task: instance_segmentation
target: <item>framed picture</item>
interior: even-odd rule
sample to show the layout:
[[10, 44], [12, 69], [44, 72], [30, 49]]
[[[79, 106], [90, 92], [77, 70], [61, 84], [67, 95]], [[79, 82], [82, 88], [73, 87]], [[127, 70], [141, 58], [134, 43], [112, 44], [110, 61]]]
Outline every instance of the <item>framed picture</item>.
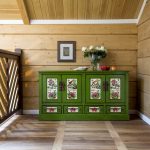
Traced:
[[58, 41], [57, 43], [57, 47], [58, 51], [57, 58], [58, 62], [75, 62], [76, 60], [76, 42], [74, 41]]

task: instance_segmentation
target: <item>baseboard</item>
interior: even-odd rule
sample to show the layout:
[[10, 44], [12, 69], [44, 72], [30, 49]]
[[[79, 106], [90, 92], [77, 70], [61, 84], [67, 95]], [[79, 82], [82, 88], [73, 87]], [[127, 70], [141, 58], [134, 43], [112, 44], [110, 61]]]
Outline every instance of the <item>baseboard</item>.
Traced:
[[17, 111], [16, 113], [15, 113], [7, 119], [2, 123], [0, 125], [0, 132], [1, 132], [6, 129], [9, 125], [15, 121], [20, 115], [19, 116]]
[[[9, 118], [5, 121], [3, 122], [5, 123], [0, 124], [0, 132], [3, 130], [15, 120], [21, 115], [16, 115], [17, 113], [14, 114], [14, 115]], [[145, 122], [150, 125], [150, 118], [140, 112], [136, 110], [129, 110], [129, 114], [136, 114]], [[35, 115], [39, 114], [39, 110], [23, 110], [23, 114], [30, 114]]]
[[150, 125], [150, 118], [140, 112], [138, 112], [138, 116], [145, 122]]
[[[30, 114], [34, 115], [39, 114], [39, 110], [23, 110], [23, 114]], [[129, 110], [129, 114], [137, 114], [137, 110]]]
[[23, 110], [23, 114], [28, 115], [26, 114], [30, 114], [34, 115], [39, 114], [39, 110]]

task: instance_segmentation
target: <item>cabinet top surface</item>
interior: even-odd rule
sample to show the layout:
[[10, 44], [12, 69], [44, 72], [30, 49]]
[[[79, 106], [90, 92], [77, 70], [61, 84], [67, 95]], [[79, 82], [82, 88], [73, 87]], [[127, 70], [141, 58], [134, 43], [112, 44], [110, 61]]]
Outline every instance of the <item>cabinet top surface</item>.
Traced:
[[119, 70], [111, 71], [73, 71], [75, 70], [61, 71], [62, 70], [58, 71], [59, 70], [55, 71], [49, 70], [51, 71], [40, 71], [38, 72], [42, 74], [45, 73], [72, 73], [77, 74], [75, 73], [79, 74], [77, 73], [83, 74], [81, 73], [92, 74], [124, 74], [130, 72], [128, 71], [123, 71]]

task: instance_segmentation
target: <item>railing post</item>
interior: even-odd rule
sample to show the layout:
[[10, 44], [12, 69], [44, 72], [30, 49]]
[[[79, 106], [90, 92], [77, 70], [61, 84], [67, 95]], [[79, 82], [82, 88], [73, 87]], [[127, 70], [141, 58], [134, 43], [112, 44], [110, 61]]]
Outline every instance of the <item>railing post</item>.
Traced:
[[18, 69], [19, 73], [19, 102], [18, 106], [20, 110], [20, 113], [23, 114], [23, 91], [22, 78], [22, 49], [18, 48], [16, 48], [15, 51], [16, 53], [20, 54], [18, 62], [19, 64], [19, 71]]

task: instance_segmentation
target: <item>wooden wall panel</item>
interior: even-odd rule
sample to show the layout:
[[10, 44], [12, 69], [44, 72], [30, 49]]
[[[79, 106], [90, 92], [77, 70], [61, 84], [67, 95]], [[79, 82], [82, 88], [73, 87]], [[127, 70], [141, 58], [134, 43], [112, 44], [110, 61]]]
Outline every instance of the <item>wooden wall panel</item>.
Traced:
[[140, 98], [140, 108], [139, 106], [140, 111], [146, 115], [146, 116], [150, 118], [150, 94], [145, 92], [139, 91], [138, 94]]
[[137, 66], [136, 65], [134, 66], [120, 66], [118, 65], [116, 66], [117, 70], [125, 70], [129, 71], [129, 81], [137, 81]]
[[[77, 49], [81, 49], [82, 46], [93, 45], [99, 45], [103, 44], [109, 49], [135, 49], [133, 50], [137, 49], [137, 36], [135, 35], [64, 35], [66, 36], [58, 35], [46, 35], [48, 36], [42, 35], [10, 35], [6, 36], [4, 35], [0, 35], [1, 48], [4, 49], [12, 49], [20, 47], [23, 49], [56, 49], [57, 47], [57, 41], [76, 41], [77, 43]], [[6, 44], [9, 43], [11, 44]]]
[[150, 32], [150, 20], [149, 20], [144, 23], [142, 24], [144, 25], [139, 26], [138, 31], [138, 41], [141, 41], [147, 38], [149, 38]]
[[34, 109], [38, 110], [39, 106], [39, 97], [24, 97], [23, 100], [24, 104], [23, 102], [23, 106], [24, 110], [36, 110]]
[[[108, 55], [106, 59], [103, 59], [103, 64], [111, 65], [115, 65], [118, 70], [125, 70], [129, 71], [129, 75], [130, 99], [130, 109], [136, 109], [136, 73], [137, 61], [136, 57], [137, 53], [137, 27], [134, 25], [55, 25], [29, 25], [31, 26], [25, 25], [20, 26], [14, 25], [8, 25], [6, 26], [0, 25], [0, 40], [1, 48], [11, 50], [9, 49], [19, 48], [23, 49], [23, 58], [22, 62], [23, 66], [22, 76], [23, 88], [23, 101], [24, 109], [38, 109], [38, 103], [39, 99], [38, 94], [38, 71], [45, 70], [71, 70], [79, 66], [90, 66], [90, 60], [83, 58], [83, 55], [81, 51], [81, 46], [95, 45], [99, 45], [104, 44], [108, 49]], [[69, 41], [73, 40], [76, 41], [77, 48], [76, 52], [77, 56], [77, 61], [74, 63], [57, 63], [57, 41], [64, 41]]]
[[138, 86], [138, 90], [141, 90], [142, 91], [150, 94], [150, 76], [148, 75], [139, 74], [138, 77], [138, 82], [139, 80]]
[[143, 40], [138, 42], [138, 58], [145, 57], [149, 57], [150, 55], [150, 49], [149, 51], [150, 43], [150, 38], [149, 38], [145, 40]]
[[147, 116], [150, 117], [150, 80], [150, 10], [150, 1], [147, 2], [147, 3], [144, 11], [142, 17], [138, 26], [138, 60], [137, 58], [138, 64], [137, 63], [138, 69], [138, 76], [137, 74], [138, 80], [138, 91], [139, 105], [138, 107], [140, 112], [141, 112]]
[[137, 98], [129, 98], [129, 110], [134, 110], [132, 111], [137, 110]]
[[13, 34], [26, 35], [62, 35], [60, 34], [67, 35], [98, 35], [102, 34], [107, 35], [119, 35], [137, 35], [137, 29], [135, 26], [135, 24], [124, 24], [120, 25], [116, 24], [108, 25], [97, 25], [91, 24], [93, 25], [44, 25], [44, 28], [43, 25], [30, 25], [32, 26], [24, 25], [0, 25], [0, 34], [5, 34], [3, 35], [9, 34], [9, 35]]
[[138, 69], [138, 73], [141, 74], [146, 75], [150, 75], [150, 57], [144, 57], [142, 58], [138, 58], [138, 65], [137, 63]]
[[[29, 51], [27, 50], [23, 52], [23, 65], [51, 65], [55, 66], [56, 65], [68, 66], [68, 64], [67, 63], [63, 63], [57, 62], [57, 51], [55, 50], [31, 50]], [[108, 56], [104, 59], [103, 60], [104, 63], [110, 65], [136, 65], [136, 57], [133, 57], [136, 55], [137, 51], [130, 51], [126, 50], [122, 51], [116, 50], [109, 50]], [[88, 58], [85, 59], [81, 50], [77, 50], [76, 53], [78, 57], [77, 58], [75, 63], [69, 63], [69, 65], [81, 65], [79, 64], [86, 65], [90, 65], [90, 62]], [[39, 60], [40, 57], [41, 59], [41, 61], [37, 61]], [[124, 56], [128, 56], [129, 57], [124, 57]]]
[[[23, 81], [38, 81], [38, 71], [51, 70], [71, 70], [77, 67], [80, 67], [78, 66], [71, 66], [67, 65], [69, 66], [23, 66], [23, 70], [22, 74], [23, 78]], [[136, 66], [130, 66], [132, 67], [128, 66], [130, 67], [126, 66], [116, 66], [118, 70], [125, 70], [129, 71], [129, 77], [130, 81], [136, 81]], [[87, 66], [89, 66], [88, 64]], [[132, 69], [133, 67], [133, 71]]]

